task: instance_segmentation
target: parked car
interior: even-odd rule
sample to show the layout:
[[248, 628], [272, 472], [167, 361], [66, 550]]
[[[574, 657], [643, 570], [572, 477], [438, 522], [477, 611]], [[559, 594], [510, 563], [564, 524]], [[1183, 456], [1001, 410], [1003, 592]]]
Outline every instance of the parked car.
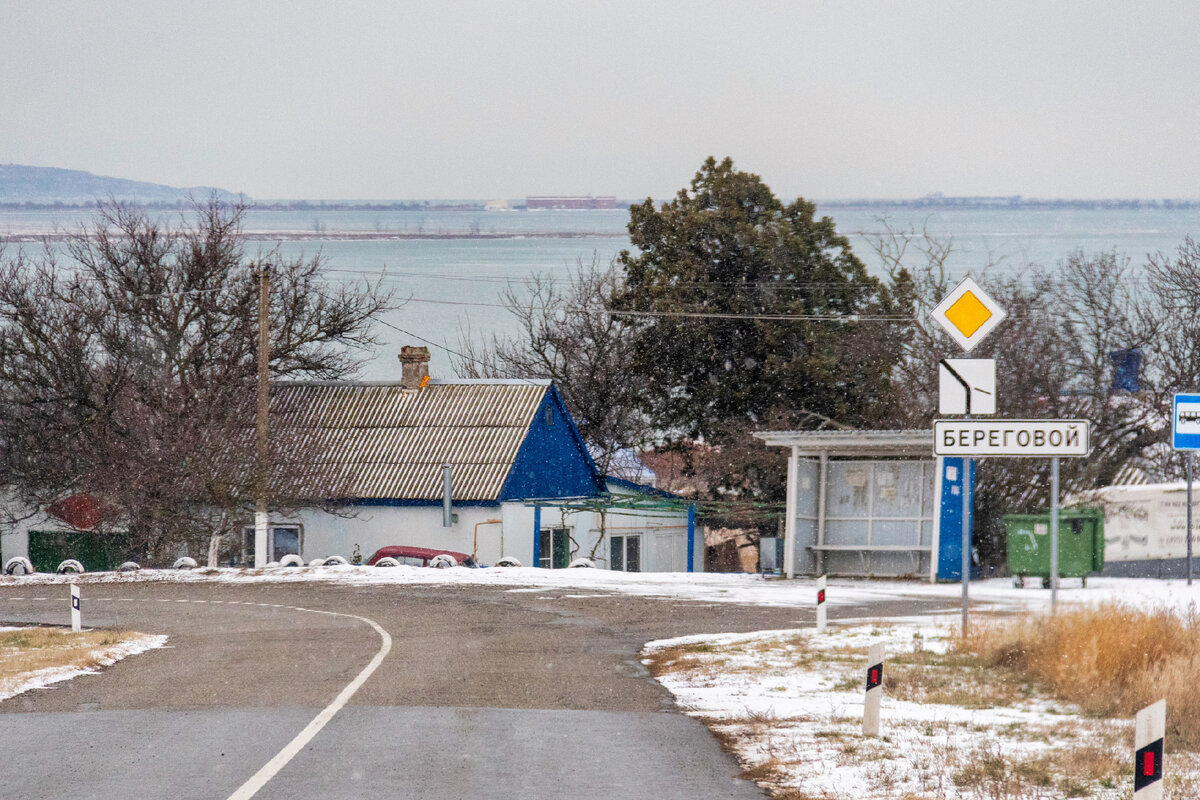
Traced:
[[427, 567], [433, 559], [440, 555], [449, 555], [461, 566], [474, 568], [480, 566], [470, 554], [441, 549], [407, 546], [386, 546], [376, 551], [367, 562], [367, 566], [373, 566], [381, 559], [387, 557], [393, 558], [402, 565]]

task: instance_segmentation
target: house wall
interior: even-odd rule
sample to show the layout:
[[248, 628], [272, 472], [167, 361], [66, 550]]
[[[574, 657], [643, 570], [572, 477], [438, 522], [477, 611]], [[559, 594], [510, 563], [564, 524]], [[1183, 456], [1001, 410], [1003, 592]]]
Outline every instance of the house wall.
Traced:
[[[492, 564], [503, 555], [516, 557], [524, 566], [535, 566], [534, 508], [516, 501], [490, 506], [457, 506], [458, 522], [448, 529], [441, 526], [441, 507], [364, 505], [347, 509], [348, 517], [310, 509], [293, 515], [272, 515], [272, 524], [299, 524], [302, 528], [302, 556], [307, 560], [338, 554], [350, 558], [356, 544], [365, 562], [377, 549], [389, 545], [408, 545], [470, 553], [475, 549], [475, 524], [498, 519], [502, 524], [480, 524], [476, 552], [481, 563]], [[641, 536], [641, 572], [687, 570], [687, 514], [682, 512], [670, 514], [608, 514], [607, 527], [609, 534]], [[572, 558], [594, 556], [599, 568], [609, 568], [610, 541], [600, 542], [600, 515], [591, 511], [566, 514], [566, 524], [572, 531], [573, 546]], [[559, 508], [543, 507], [539, 514], [541, 529], [558, 528], [564, 521]], [[703, 570], [703, 535], [698, 531], [694, 560], [696, 571]]]
[[[379, 548], [391, 545], [409, 545], [469, 553], [473, 552], [476, 523], [503, 518], [501, 506], [455, 506], [458, 521], [449, 528], [442, 526], [442, 510], [440, 506], [411, 506], [361, 505], [346, 508], [335, 515], [318, 509], [305, 510], [294, 514], [271, 514], [272, 524], [299, 524], [301, 528], [301, 555], [306, 560], [337, 555], [351, 558], [357, 546], [364, 562]], [[483, 563], [490, 563], [499, 557], [499, 525], [480, 525], [478, 555]]]
[[[351, 559], [356, 545], [365, 562], [377, 549], [391, 544], [436, 548], [469, 553], [473, 551], [476, 524], [500, 518], [502, 524], [480, 524], [477, 553], [482, 563], [493, 564], [502, 555], [515, 556], [524, 566], [535, 566], [534, 508], [518, 501], [486, 506], [455, 506], [458, 520], [451, 528], [442, 528], [441, 506], [364, 505], [345, 508], [344, 513], [332, 514], [315, 508], [291, 514], [271, 514], [271, 525], [299, 525], [301, 529], [301, 555], [306, 561], [338, 554]], [[642, 514], [623, 512], [607, 514], [607, 533], [641, 537], [641, 572], [685, 571], [687, 567], [687, 512]], [[610, 541], [600, 542], [600, 515], [592, 512], [579, 512], [566, 515], [575, 545], [571, 558], [591, 556], [594, 549], [596, 567], [610, 568]], [[70, 530], [60, 520], [42, 515], [5, 531], [0, 540], [0, 557], [3, 561], [16, 555], [28, 556], [28, 531], [33, 530]], [[542, 529], [558, 527], [564, 520], [558, 508], [544, 507], [539, 514]], [[694, 556], [695, 571], [704, 570], [704, 531], [697, 529]]]
[[[74, 528], [54, 516], [43, 513], [39, 513], [10, 526], [4, 526], [0, 534], [0, 568], [8, 559], [18, 556], [29, 557], [29, 535], [31, 531], [41, 531], [70, 533], [75, 532]], [[83, 559], [85, 568], [89, 568], [87, 559]]]

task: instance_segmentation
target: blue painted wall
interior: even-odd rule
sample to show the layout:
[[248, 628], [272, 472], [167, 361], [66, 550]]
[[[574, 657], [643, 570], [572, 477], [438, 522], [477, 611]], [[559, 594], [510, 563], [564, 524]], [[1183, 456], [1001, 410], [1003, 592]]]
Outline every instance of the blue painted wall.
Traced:
[[[958, 581], [962, 579], [962, 512], [964, 483], [963, 478], [963, 457], [945, 457], [938, 459], [938, 466], [941, 471], [941, 495], [939, 499], [939, 511], [940, 521], [937, 577], [941, 580]], [[970, 526], [972, 547], [974, 539], [973, 520], [973, 492], [975, 477], [975, 463], [971, 460], [971, 468], [965, 488], [971, 495], [971, 514], [968, 522]], [[979, 569], [972, 558], [971, 579], [980, 577]]]
[[[502, 501], [527, 499], [592, 496], [600, 491], [598, 472], [581, 438], [556, 389], [552, 386], [540, 405], [500, 495]], [[547, 408], [552, 409], [552, 423], [547, 420]]]

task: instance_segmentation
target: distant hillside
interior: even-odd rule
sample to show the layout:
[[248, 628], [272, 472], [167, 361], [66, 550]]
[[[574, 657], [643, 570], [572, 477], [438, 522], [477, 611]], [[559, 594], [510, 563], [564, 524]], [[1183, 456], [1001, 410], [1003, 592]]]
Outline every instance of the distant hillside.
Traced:
[[193, 197], [199, 200], [207, 199], [214, 191], [223, 199], [235, 199], [236, 195], [224, 190], [207, 187], [177, 187], [95, 175], [86, 171], [7, 164], [0, 164], [0, 204], [46, 204], [87, 205], [112, 196], [119, 200], [148, 204], [175, 204]]

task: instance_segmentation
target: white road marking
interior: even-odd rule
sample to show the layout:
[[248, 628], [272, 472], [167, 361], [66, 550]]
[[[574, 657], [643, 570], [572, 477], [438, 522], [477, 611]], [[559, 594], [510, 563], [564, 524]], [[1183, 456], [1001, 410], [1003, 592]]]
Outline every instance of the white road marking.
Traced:
[[252, 797], [293, 758], [300, 752], [349, 700], [378, 667], [391, 649], [392, 641], [390, 635], [374, 621], [360, 616], [333, 612], [304, 609], [309, 612], [356, 619], [370, 625], [380, 635], [382, 642], [380, 649], [371, 661], [338, 695], [328, 706], [324, 709], [290, 742], [273, 758], [230, 796], [228, 800], [247, 800]]
[[[227, 800], [249, 800], [307, 745], [346, 704], [379, 666], [390, 651], [393, 639], [376, 621], [356, 615], [277, 604], [229, 601], [227, 603], [268, 608], [283, 608], [304, 612], [353, 619], [367, 624], [377, 632], [381, 639], [381, 647], [374, 657], [352, 681], [298, 734], [277, 754], [230, 796]], [[138, 598], [94, 598], [100, 600], [138, 601]], [[205, 602], [197, 600], [175, 599], [174, 603]], [[0, 600], [17, 600], [25, 598], [7, 597]], [[169, 599], [157, 599], [157, 602], [173, 602]], [[46, 598], [29, 598], [35, 600]]]

